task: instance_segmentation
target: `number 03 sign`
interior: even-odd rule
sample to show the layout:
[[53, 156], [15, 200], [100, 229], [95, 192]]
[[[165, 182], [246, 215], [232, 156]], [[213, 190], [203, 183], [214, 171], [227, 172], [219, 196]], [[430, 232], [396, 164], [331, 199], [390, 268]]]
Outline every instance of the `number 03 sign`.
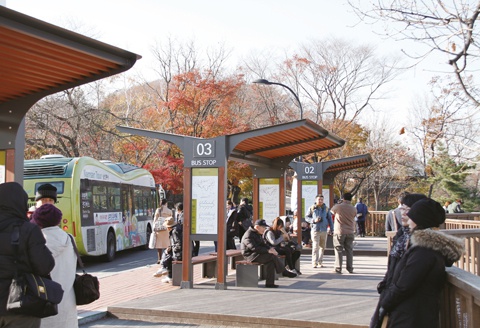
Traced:
[[194, 142], [193, 153], [193, 158], [194, 158], [191, 162], [191, 167], [209, 167], [216, 166], [217, 162], [216, 158], [216, 145], [214, 140], [199, 140]]

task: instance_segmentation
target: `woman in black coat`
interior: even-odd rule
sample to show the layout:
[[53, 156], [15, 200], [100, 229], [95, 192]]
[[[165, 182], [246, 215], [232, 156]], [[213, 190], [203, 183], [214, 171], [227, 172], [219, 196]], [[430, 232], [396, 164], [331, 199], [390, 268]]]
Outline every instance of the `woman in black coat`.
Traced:
[[440, 203], [428, 198], [417, 201], [407, 213], [409, 226], [411, 234], [407, 250], [395, 267], [392, 278], [392, 283], [382, 293], [379, 303], [378, 321], [374, 327], [380, 327], [385, 315], [388, 315], [387, 327], [406, 327], [411, 328], [439, 327], [439, 310], [440, 294], [446, 282], [445, 266], [449, 267], [460, 258], [463, 252], [464, 244], [463, 240], [447, 235], [439, 231], [430, 228], [437, 227], [445, 221], [445, 213]]
[[[55, 264], [53, 256], [47, 247], [45, 239], [39, 227], [28, 221], [27, 216], [28, 204], [27, 206], [28, 196], [21, 185], [15, 182], [0, 183], [0, 327], [23, 327], [27, 328], [40, 327], [40, 318], [17, 315], [12, 315], [6, 311], [6, 307], [10, 285], [16, 269], [20, 272], [30, 272], [42, 276], [47, 276], [53, 268]], [[19, 237], [18, 257], [11, 244], [12, 239], [11, 236], [14, 226], [19, 226], [20, 238]], [[15, 259], [19, 260], [17, 264], [13, 263]]]

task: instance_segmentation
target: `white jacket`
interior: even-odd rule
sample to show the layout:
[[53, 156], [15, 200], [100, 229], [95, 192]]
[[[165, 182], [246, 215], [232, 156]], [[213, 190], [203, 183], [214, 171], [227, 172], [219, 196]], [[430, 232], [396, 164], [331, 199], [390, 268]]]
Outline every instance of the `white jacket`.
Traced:
[[58, 306], [58, 315], [41, 319], [41, 328], [74, 328], [78, 327], [77, 309], [73, 285], [75, 277], [77, 264], [77, 257], [75, 253], [69, 236], [60, 227], [56, 226], [41, 229], [46, 240], [46, 245], [52, 253], [55, 260], [55, 266], [51, 273], [52, 280], [61, 284], [64, 291], [62, 302]]

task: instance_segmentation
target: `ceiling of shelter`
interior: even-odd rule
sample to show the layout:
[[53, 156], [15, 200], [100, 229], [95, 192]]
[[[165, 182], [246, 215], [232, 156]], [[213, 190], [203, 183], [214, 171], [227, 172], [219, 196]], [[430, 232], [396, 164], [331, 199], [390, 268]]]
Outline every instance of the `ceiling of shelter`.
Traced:
[[0, 5], [0, 104], [35, 95], [40, 98], [44, 96], [119, 73], [128, 69], [141, 57], [135, 54], [103, 43], [25, 15], [4, 7]]
[[246, 137], [236, 145], [231, 155], [234, 159], [239, 158], [247, 158], [253, 156], [257, 156], [273, 160], [274, 159], [289, 157], [295, 157], [306, 154], [328, 150], [340, 147], [344, 145], [345, 141], [339, 137], [331, 133], [309, 119], [303, 120], [246, 132], [236, 135], [243, 135]]
[[338, 172], [354, 169], [369, 166], [374, 162], [371, 157], [368, 153], [367, 155], [363, 155], [347, 158], [342, 159], [337, 163], [331, 165], [325, 170], [324, 174], [333, 173], [340, 173]]

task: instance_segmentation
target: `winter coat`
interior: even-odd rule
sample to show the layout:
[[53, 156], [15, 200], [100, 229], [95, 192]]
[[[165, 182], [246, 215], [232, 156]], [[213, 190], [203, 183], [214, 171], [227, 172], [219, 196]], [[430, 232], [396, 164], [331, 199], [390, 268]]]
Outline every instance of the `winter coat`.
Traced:
[[[166, 230], [154, 231], [156, 238], [155, 248], [160, 249], [165, 249], [170, 245], [169, 242], [169, 235], [167, 230], [165, 229]], [[166, 218], [171, 217], [172, 215], [172, 211], [165, 205], [164, 205], [159, 208], [157, 208], [157, 209], [154, 216], [153, 225], [155, 226], [155, 221], [160, 221], [162, 226]]]
[[451, 267], [454, 262], [458, 261], [463, 252], [464, 244], [462, 240], [435, 230], [427, 229], [425, 230], [415, 230], [410, 237], [410, 246], [395, 267], [392, 278], [392, 284], [385, 289], [380, 298], [379, 305], [389, 315], [388, 327], [405, 327], [412, 328], [439, 327], [439, 309], [440, 295], [446, 281], [445, 267]]
[[77, 258], [69, 235], [57, 226], [44, 228], [43, 227], [42, 232], [46, 240], [46, 245], [53, 254], [55, 261], [55, 266], [51, 273], [52, 280], [61, 284], [64, 291], [64, 294], [61, 302], [58, 306], [58, 315], [41, 319], [41, 328], [51, 328], [78, 327], [78, 322], [75, 295], [73, 287], [76, 272]]
[[[312, 231], [327, 231], [329, 226], [333, 233], [334, 227], [332, 220], [332, 216], [330, 210], [326, 205], [327, 204], [322, 204], [322, 206], [313, 205], [309, 209], [307, 214], [305, 218], [306, 221], [311, 224]], [[318, 218], [321, 220], [318, 222], [314, 222]]]
[[182, 252], [183, 230], [183, 226], [179, 224], [177, 224], [168, 232], [169, 236], [170, 244], [172, 251], [172, 255], [174, 260], [181, 261], [182, 259]]
[[241, 252], [245, 259], [253, 262], [257, 258], [259, 254], [263, 254], [267, 253], [270, 248], [265, 242], [262, 236], [251, 226], [245, 233], [242, 238], [241, 243]]
[[237, 215], [237, 208], [233, 208], [228, 211], [227, 215], [226, 226], [227, 235], [231, 238], [238, 236], [238, 230], [239, 228], [237, 220], [236, 221]]
[[[55, 264], [52, 254], [46, 245], [45, 239], [39, 227], [29, 222], [26, 217], [28, 196], [19, 183], [12, 182], [0, 184], [0, 316], [6, 315], [6, 303], [8, 298], [9, 288], [16, 269], [14, 260], [17, 259], [18, 272], [30, 272], [42, 276], [47, 276], [53, 268]], [[12, 230], [15, 225], [20, 225], [19, 254], [17, 258], [14, 250], [11, 245], [11, 236]]]

